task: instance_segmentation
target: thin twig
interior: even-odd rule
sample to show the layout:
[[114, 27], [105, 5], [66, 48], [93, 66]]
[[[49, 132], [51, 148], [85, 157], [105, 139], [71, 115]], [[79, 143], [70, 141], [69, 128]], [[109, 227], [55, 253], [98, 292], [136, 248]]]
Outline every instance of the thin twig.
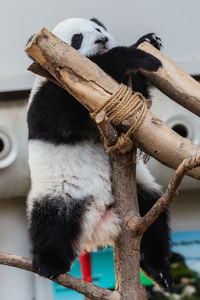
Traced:
[[[120, 294], [116, 291], [113, 292], [90, 283], [75, 277], [68, 274], [62, 274], [55, 279], [50, 279], [53, 281], [65, 287], [75, 290], [80, 293], [91, 299], [96, 300], [120, 300]], [[31, 259], [29, 258], [24, 257], [6, 253], [4, 252], [0, 252], [0, 264], [14, 267], [18, 268], [38, 274], [38, 272], [33, 268]]]
[[183, 161], [179, 166], [175, 172], [165, 192], [161, 197], [153, 206], [147, 213], [145, 216], [141, 217], [137, 216], [130, 219], [128, 223], [129, 228], [140, 235], [142, 235], [151, 225], [159, 216], [169, 205], [176, 194], [179, 186], [186, 172], [200, 166], [200, 155], [196, 156], [194, 156], [183, 160]]

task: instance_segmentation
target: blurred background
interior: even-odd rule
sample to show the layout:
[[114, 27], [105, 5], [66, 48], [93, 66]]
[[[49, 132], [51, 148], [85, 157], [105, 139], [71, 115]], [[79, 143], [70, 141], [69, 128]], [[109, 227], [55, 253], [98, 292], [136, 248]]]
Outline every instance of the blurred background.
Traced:
[[[0, 250], [21, 255], [29, 256], [29, 246], [25, 215], [25, 201], [29, 186], [29, 172], [27, 162], [27, 128], [26, 121], [27, 99], [35, 76], [26, 70], [31, 61], [24, 52], [25, 45], [30, 36], [38, 31], [44, 26], [51, 30], [61, 20], [72, 17], [99, 18], [113, 34], [120, 45], [131, 45], [140, 37], [147, 33], [154, 32], [161, 37], [164, 45], [163, 52], [179, 66], [198, 80], [200, 76], [200, 53], [199, 18], [200, 4], [199, 0], [170, 0], [166, 1], [154, 0], [99, 1], [89, 0], [80, 1], [76, 0], [71, 1], [61, 0], [56, 1], [48, 0], [39, 1], [11, 0], [1, 1], [0, 18], [0, 162]], [[172, 293], [178, 297], [171, 295], [164, 294], [152, 287], [152, 282], [142, 279], [144, 284], [149, 285], [149, 299], [200, 299], [200, 286], [199, 282], [200, 266], [200, 187], [198, 181], [190, 178], [185, 178], [182, 184], [180, 193], [171, 208], [171, 223], [173, 244], [174, 250], [178, 256], [174, 256], [172, 263], [175, 267], [176, 284], [178, 288]], [[0, 300], [44, 300], [83, 299], [83, 297], [55, 285], [49, 281], [27, 272], [4, 266], [0, 266]], [[172, 101], [156, 89], [152, 88], [153, 103], [152, 110], [155, 114], [181, 135], [190, 139], [196, 144], [200, 144], [200, 122], [199, 118]], [[96, 283], [109, 288], [114, 288], [114, 275], [112, 259], [112, 248], [102, 252], [93, 253], [93, 279]], [[166, 186], [173, 171], [152, 159], [148, 163], [153, 174], [162, 185]], [[73, 269], [74, 274], [80, 274], [80, 267], [77, 262]], [[181, 265], [182, 271], [177, 270], [177, 262]], [[188, 286], [194, 289], [187, 293]]]

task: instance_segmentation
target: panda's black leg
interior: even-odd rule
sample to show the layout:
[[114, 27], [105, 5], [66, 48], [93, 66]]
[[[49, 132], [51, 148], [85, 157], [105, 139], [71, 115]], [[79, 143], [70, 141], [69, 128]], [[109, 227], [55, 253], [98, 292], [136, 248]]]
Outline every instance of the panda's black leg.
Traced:
[[32, 208], [30, 212], [30, 222], [29, 231], [32, 245], [33, 265], [38, 271], [43, 276], [54, 278], [58, 276], [59, 274], [64, 273], [70, 270], [72, 264], [76, 257], [77, 241], [81, 232], [81, 219], [84, 212], [84, 200], [81, 201], [68, 198], [63, 199], [62, 197], [52, 198], [47, 196], [36, 200], [34, 200]]
[[[169, 261], [170, 255], [170, 240], [169, 236], [168, 215], [166, 210], [159, 217], [144, 234], [141, 243], [141, 266], [145, 273], [148, 275], [162, 287], [165, 289], [170, 289], [172, 284], [172, 279], [170, 271], [170, 265]], [[148, 190], [142, 189], [142, 187], [138, 185], [138, 197], [140, 214], [143, 216], [161, 196], [161, 192], [154, 190]]]
[[90, 59], [103, 69], [106, 72], [119, 82], [122, 82], [126, 75], [130, 73], [136, 73], [140, 68], [150, 71], [157, 71], [161, 66], [162, 68], [162, 63], [157, 58], [150, 54], [134, 47], [116, 47], [101, 55], [90, 57]]

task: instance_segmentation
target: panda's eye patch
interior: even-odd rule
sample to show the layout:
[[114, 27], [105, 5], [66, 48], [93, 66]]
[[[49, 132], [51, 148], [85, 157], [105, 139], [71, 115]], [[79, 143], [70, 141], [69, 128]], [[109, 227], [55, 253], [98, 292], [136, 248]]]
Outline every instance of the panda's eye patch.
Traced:
[[101, 30], [97, 28], [95, 28], [97, 31], [101, 33]]
[[80, 49], [82, 42], [83, 38], [83, 34], [81, 33], [76, 33], [78, 34], [74, 34], [72, 37], [71, 42], [71, 46], [77, 50]]

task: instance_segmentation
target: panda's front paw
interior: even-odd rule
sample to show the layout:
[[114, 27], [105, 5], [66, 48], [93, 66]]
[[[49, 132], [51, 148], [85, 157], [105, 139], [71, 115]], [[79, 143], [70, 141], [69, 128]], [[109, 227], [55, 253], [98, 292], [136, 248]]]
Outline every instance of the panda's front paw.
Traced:
[[57, 257], [48, 253], [35, 253], [33, 259], [33, 266], [38, 272], [41, 276], [47, 277], [53, 279], [51, 278], [56, 278], [61, 274], [68, 272], [70, 269], [70, 265], [63, 262]]
[[148, 53], [144, 52], [143, 55], [142, 59], [140, 61], [140, 65], [139, 67], [149, 71], [154, 71], [154, 72], [158, 70], [158, 69], [163, 66], [162, 65], [161, 61], [157, 59], [157, 58], [152, 55]]
[[146, 42], [148, 42], [149, 43], [159, 50], [160, 50], [162, 46], [162, 42], [160, 38], [158, 36], [157, 37], [155, 33], [151, 33], [147, 34], [143, 36], [138, 40], [137, 45], [138, 47], [141, 43]]

